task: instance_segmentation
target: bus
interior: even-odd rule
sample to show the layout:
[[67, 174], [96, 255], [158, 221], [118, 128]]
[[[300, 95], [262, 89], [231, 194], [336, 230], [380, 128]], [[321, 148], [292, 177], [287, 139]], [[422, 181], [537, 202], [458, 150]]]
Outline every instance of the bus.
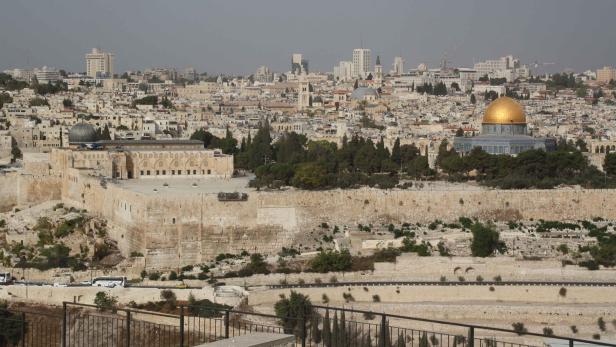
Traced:
[[13, 279], [10, 273], [8, 272], [0, 272], [0, 285], [9, 285], [13, 283]]
[[127, 282], [127, 278], [125, 277], [96, 277], [98, 278], [94, 278], [91, 285], [94, 287], [105, 287], [109, 288], [120, 287], [126, 287]]

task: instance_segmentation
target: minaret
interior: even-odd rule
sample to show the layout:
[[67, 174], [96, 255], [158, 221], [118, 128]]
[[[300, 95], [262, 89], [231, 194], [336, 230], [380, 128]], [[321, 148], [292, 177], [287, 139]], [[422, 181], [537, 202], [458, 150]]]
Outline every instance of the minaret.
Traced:
[[380, 86], [382, 83], [383, 78], [382, 67], [380, 60], [380, 56], [377, 55], [375, 67], [375, 73], [374, 75], [376, 83]]

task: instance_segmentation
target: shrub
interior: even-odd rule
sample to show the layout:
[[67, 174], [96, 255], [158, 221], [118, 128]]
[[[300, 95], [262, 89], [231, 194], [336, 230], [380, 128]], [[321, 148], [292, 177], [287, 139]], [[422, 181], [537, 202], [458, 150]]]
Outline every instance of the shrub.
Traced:
[[352, 264], [352, 258], [348, 250], [344, 250], [340, 252], [332, 251], [323, 251], [313, 258], [310, 262], [310, 267], [312, 271], [322, 273], [337, 271], [346, 271], [351, 270]]
[[148, 274], [148, 279], [154, 281], [156, 281], [160, 279], [160, 273], [155, 272]]
[[161, 300], [162, 300], [173, 305], [175, 305], [176, 301], [176, 297], [175, 293], [171, 290], [167, 289], [161, 291], [160, 296]]
[[476, 278], [476, 281], [479, 282], [483, 282], [484, 278], [480, 275], [479, 274]]
[[322, 302], [325, 304], [329, 303], [329, 299], [327, 295], [326, 294], [322, 294]]
[[518, 335], [522, 335], [526, 333], [527, 333], [527, 329], [525, 328], [524, 323], [520, 322], [517, 322], [512, 324], [513, 329]]
[[544, 327], [543, 330], [543, 334], [546, 336], [553, 336], [554, 334], [553, 329], [549, 327]]
[[578, 329], [577, 326], [573, 325], [571, 325], [570, 328], [573, 334], [577, 334], [578, 333]]
[[502, 277], [499, 275], [498, 275], [494, 277], [494, 281], [497, 282], [502, 282]]
[[561, 289], [560, 287], [559, 294], [560, 296], [565, 297], [567, 293], [567, 289], [563, 287]]
[[140, 252], [133, 251], [132, 253], [131, 251], [130, 257], [143, 257], [143, 254]]
[[178, 280], [178, 276], [176, 272], [175, 271], [171, 271], [171, 274], [170, 272], [168, 279], [169, 277], [169, 280], [173, 281]]
[[598, 326], [601, 331], [604, 332], [606, 331], [606, 323], [603, 318], [604, 317], [599, 317], [597, 321]]
[[352, 294], [348, 293], [343, 293], [342, 295], [344, 299], [347, 303], [355, 301], [355, 300]]
[[376, 317], [374, 313], [370, 312], [364, 312], [363, 317], [364, 315], [364, 319], [368, 320], [372, 320]]
[[331, 276], [329, 280], [330, 283], [337, 283], [338, 281], [337, 277], [335, 276]]
[[97, 308], [97, 309], [101, 311], [110, 310], [114, 312], [115, 313], [117, 302], [117, 298], [106, 293], [101, 291], [102, 292], [97, 292], [97, 293], [94, 300], [94, 304]]
[[373, 302], [380, 302], [381, 300], [380, 301], [380, 296], [376, 294], [371, 298], [373, 298]]
[[493, 292], [495, 291], [495, 288], [492, 286], [490, 286], [489, 289], [492, 293]]
[[440, 276], [440, 282], [446, 282], [447, 280], [445, 276]]
[[597, 333], [596, 333], [592, 335], [592, 338], [596, 340], [600, 340], [601, 335]]
[[465, 282], [465, 278], [463, 276], [459, 276], [458, 278], [459, 282]]
[[395, 263], [396, 261], [396, 257], [400, 255], [401, 251], [398, 249], [390, 247], [386, 248], [375, 251], [374, 256], [374, 261], [377, 262], [388, 262]]

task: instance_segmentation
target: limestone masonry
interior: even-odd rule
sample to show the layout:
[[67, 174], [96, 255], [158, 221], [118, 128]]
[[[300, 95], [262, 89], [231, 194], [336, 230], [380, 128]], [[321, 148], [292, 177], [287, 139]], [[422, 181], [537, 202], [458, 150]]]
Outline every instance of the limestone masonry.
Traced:
[[[260, 192], [244, 188], [241, 179], [215, 179], [195, 178], [192, 184], [178, 179], [147, 179], [149, 186], [141, 187], [107, 181], [82, 170], [67, 167], [60, 175], [45, 165], [26, 164], [23, 172], [10, 172], [0, 177], [0, 208], [5, 211], [15, 207], [26, 207], [50, 200], [58, 199], [106, 219], [112, 225], [111, 234], [124, 254], [136, 251], [145, 254], [148, 267], [168, 268], [204, 262], [223, 252], [235, 253], [245, 250], [249, 252], [276, 253], [283, 246], [292, 246], [301, 234], [323, 222], [333, 225], [350, 225], [375, 223], [428, 222], [435, 220], [453, 221], [462, 216], [499, 220], [521, 219], [578, 220], [599, 217], [616, 220], [616, 191], [571, 189], [543, 190], [384, 190], [366, 188], [351, 190]], [[220, 201], [218, 195], [226, 187], [242, 189], [249, 195], [246, 201]]]

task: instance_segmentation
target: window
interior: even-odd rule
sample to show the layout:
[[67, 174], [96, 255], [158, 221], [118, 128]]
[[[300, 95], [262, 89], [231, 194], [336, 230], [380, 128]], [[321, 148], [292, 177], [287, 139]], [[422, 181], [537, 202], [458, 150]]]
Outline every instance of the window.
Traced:
[[211, 174], [211, 170], [209, 168], [207, 171], [208, 176], [209, 175]]
[[145, 174], [149, 176], [151, 174], [149, 169], [148, 171], [147, 169], [147, 174]]
[[176, 218], [172, 218], [172, 224], [175, 224], [176, 222]]
[[193, 170], [193, 174], [196, 174], [196, 170]]
[[175, 170], [171, 170], [171, 174], [174, 175], [175, 175]]
[[142, 169], [140, 172], [141, 177], [142, 176], [144, 175], [144, 171]]
[[181, 175], [182, 174], [182, 170], [178, 170], [178, 175]]
[[160, 173], [160, 171], [158, 170], [156, 170], [156, 175], [159, 175]]
[[162, 173], [164, 175], [166, 175], [166, 170], [163, 170]]

